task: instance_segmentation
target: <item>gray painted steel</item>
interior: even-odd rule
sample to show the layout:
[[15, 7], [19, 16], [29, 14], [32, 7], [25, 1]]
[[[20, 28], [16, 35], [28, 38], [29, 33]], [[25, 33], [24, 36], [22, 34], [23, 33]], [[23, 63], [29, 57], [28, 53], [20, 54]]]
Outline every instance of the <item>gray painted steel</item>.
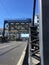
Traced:
[[40, 46], [41, 58], [41, 65], [49, 65], [49, 26], [48, 28], [49, 24], [49, 0], [41, 0], [39, 1], [40, 5]]

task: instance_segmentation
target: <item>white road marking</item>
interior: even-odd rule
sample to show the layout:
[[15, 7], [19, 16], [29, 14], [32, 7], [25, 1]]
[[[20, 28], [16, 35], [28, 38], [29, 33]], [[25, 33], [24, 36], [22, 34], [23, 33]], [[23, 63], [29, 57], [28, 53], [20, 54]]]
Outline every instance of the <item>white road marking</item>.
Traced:
[[26, 45], [20, 58], [17, 64], [15, 65], [22, 65], [23, 63], [26, 51], [27, 45]]
[[[1, 49], [11, 46], [16, 45], [16, 43], [11, 43], [13, 44], [3, 45], [5, 46], [0, 46], [0, 50]], [[17, 47], [19, 45], [18, 43]]]
[[1, 49], [11, 46], [16, 44], [10, 44], [12, 45], [8, 45], [0, 46], [0, 50]]
[[10, 46], [11, 45], [4, 45], [6, 46], [1, 46], [0, 49]]

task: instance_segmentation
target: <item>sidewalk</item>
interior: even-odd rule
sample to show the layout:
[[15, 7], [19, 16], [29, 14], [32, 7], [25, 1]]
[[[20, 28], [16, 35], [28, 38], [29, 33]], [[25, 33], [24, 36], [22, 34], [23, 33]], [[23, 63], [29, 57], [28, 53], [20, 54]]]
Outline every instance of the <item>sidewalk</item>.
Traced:
[[[40, 61], [36, 59], [36, 58], [32, 56], [32, 65], [35, 65], [39, 63]], [[40, 52], [37, 53], [39, 54], [34, 54], [39, 57], [40, 57]]]

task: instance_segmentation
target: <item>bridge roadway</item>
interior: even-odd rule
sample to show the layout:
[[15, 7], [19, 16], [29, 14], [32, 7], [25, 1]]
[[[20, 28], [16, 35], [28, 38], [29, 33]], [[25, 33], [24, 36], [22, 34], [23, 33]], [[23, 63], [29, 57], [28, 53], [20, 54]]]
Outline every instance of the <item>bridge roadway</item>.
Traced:
[[18, 41], [20, 42], [16, 41], [11, 41], [7, 43], [0, 43], [0, 65], [17, 65], [18, 62], [20, 58], [25, 47], [26, 45], [27, 47], [27, 41], [21, 41], [23, 42]]

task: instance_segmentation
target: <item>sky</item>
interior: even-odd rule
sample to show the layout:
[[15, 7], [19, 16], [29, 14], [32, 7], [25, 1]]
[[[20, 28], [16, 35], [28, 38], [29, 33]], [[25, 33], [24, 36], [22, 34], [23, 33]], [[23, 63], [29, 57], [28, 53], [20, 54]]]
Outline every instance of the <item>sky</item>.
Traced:
[[[3, 24], [5, 19], [16, 19], [20, 18], [21, 19], [32, 18], [33, 12], [33, 4], [34, 0], [0, 0], [0, 29], [2, 27], [3, 29]], [[38, 14], [39, 13], [38, 8], [38, 0], [36, 0], [36, 14]]]

